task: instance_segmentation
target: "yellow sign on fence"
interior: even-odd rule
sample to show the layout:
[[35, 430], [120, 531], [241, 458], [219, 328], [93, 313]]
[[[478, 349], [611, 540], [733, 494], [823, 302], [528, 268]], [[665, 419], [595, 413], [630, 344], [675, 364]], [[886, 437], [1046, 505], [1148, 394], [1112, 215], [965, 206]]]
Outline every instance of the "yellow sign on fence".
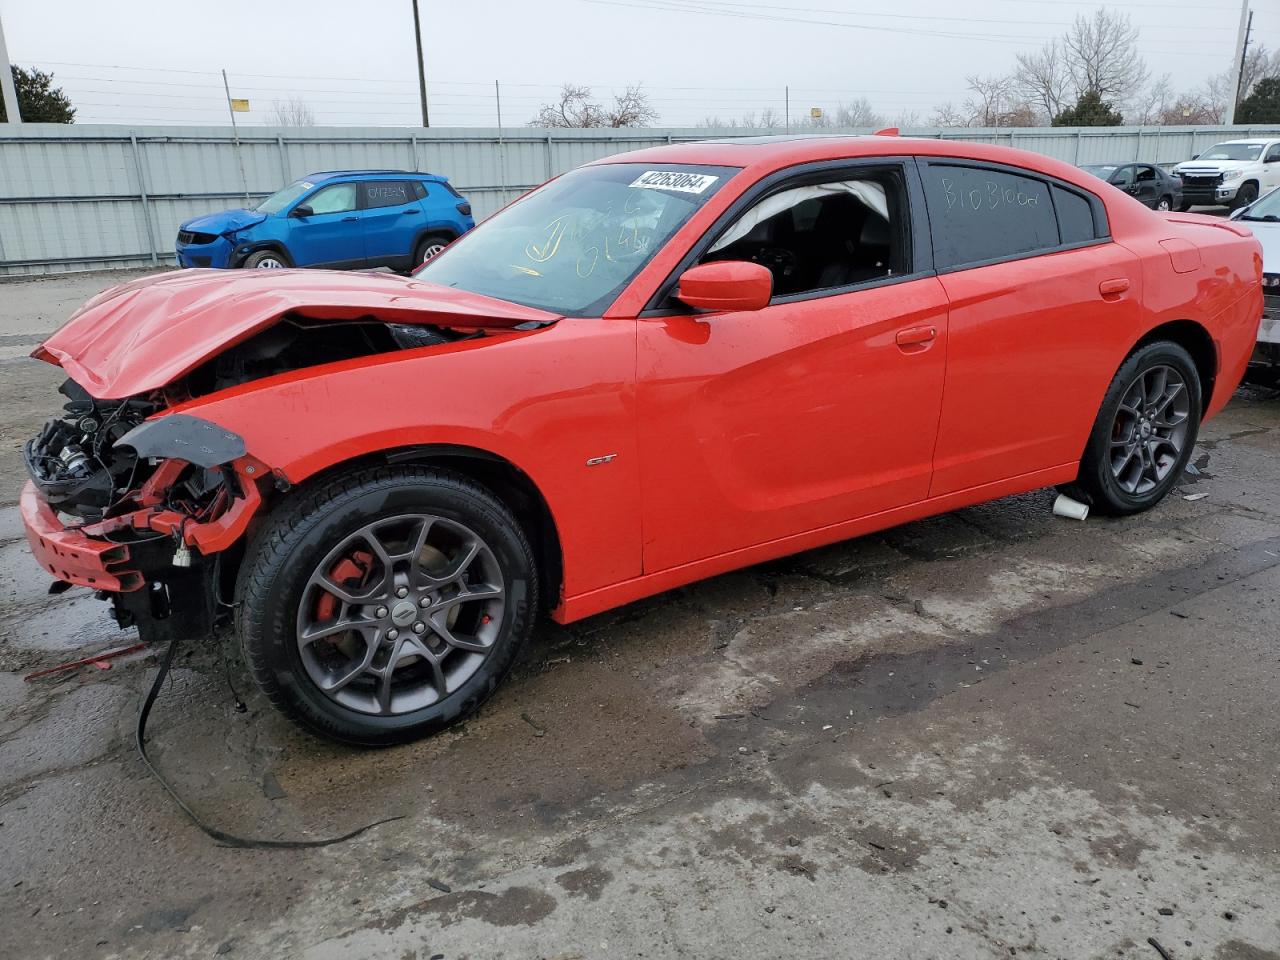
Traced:
[[232, 112], [250, 112], [250, 103], [248, 99], [232, 98], [230, 101]]

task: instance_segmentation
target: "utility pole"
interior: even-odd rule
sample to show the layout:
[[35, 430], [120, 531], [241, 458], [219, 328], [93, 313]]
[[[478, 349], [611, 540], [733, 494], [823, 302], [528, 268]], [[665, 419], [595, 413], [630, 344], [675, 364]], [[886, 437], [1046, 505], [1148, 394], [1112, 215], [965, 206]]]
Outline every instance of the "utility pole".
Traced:
[[2, 96], [8, 123], [16, 126], [22, 123], [21, 115], [3, 31], [3, 24], [0, 20], [0, 92]]
[[1250, 9], [1248, 16], [1244, 44], [1241, 50], [1235, 95], [1235, 101], [1237, 105], [1242, 97], [1245, 65], [1247, 61], [1247, 53], [1250, 41], [1251, 34], [1253, 13]]
[[1226, 120], [1228, 125], [1235, 123], [1235, 115], [1238, 99], [1239, 86], [1241, 81], [1243, 64], [1249, 27], [1249, 0], [1242, 0], [1241, 13], [1239, 24], [1235, 61], [1233, 65], [1233, 81], [1229, 88], [1233, 91], [1228, 107]]
[[421, 33], [419, 7], [418, 0], [412, 0], [414, 20], [414, 34], [416, 46], [420, 94], [422, 127], [429, 128], [429, 120], [427, 93]]
[[250, 205], [250, 201], [240, 141], [238, 135], [238, 127], [235, 116], [235, 110], [229, 90], [229, 84], [225, 68], [222, 75], [228, 108], [233, 130], [233, 140], [245, 199], [246, 207]]

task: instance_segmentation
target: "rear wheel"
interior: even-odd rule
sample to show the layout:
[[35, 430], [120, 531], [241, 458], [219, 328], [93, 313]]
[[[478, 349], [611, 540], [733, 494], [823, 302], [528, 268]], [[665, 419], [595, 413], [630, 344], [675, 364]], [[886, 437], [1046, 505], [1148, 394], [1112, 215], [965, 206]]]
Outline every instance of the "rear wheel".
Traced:
[[289, 267], [290, 265], [286, 257], [277, 251], [273, 250], [261, 250], [248, 255], [242, 266], [247, 269], [280, 269]]
[[239, 574], [237, 626], [250, 672], [275, 705], [303, 727], [336, 740], [361, 745], [386, 745], [433, 733], [473, 712], [497, 687], [532, 628], [536, 614], [535, 568], [531, 549], [520, 526], [504, 505], [485, 489], [460, 476], [421, 467], [371, 469], [334, 480], [280, 512], [256, 537]]
[[1080, 465], [1076, 483], [1063, 487], [1063, 492], [1089, 503], [1099, 512], [1116, 516], [1147, 510], [1162, 500], [1177, 482], [1194, 448], [1202, 408], [1200, 383], [1192, 357], [1180, 346], [1166, 340], [1139, 347], [1121, 366], [1105, 396]]
[[415, 269], [423, 263], [435, 257], [446, 248], [453, 238], [446, 234], [433, 234], [423, 238], [416, 247], [413, 266]]
[[1172, 201], [1171, 197], [1166, 195], [1160, 198], [1157, 203], [1155, 209], [1159, 211], [1170, 211], [1172, 208]]

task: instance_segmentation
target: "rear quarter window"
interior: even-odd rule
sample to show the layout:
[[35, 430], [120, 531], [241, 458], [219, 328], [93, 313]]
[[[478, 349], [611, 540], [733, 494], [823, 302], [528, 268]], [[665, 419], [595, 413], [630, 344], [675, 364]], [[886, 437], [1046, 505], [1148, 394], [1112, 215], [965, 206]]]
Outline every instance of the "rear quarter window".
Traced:
[[929, 210], [936, 266], [941, 269], [1033, 255], [1061, 244], [1049, 184], [1041, 180], [1001, 170], [969, 166], [929, 163], [924, 172], [926, 199]]
[[1063, 244], [1071, 244], [1088, 242], [1096, 239], [1097, 234], [1091, 204], [1085, 197], [1073, 191], [1053, 186], [1053, 196]]

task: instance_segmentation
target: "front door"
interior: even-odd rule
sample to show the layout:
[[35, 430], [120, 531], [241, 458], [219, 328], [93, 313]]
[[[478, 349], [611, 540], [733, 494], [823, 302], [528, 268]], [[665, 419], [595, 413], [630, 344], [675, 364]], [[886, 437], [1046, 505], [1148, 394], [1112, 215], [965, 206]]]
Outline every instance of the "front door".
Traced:
[[[289, 219], [288, 249], [295, 266], [361, 267], [365, 264], [364, 241], [360, 220], [358, 184], [353, 182], [327, 185], [300, 202]], [[310, 208], [303, 216], [297, 216], [298, 207]]]
[[763, 197], [717, 237], [700, 260], [751, 260], [768, 266], [774, 276], [774, 301], [763, 310], [695, 315], [688, 312], [640, 319], [638, 326], [638, 430], [641, 458], [645, 573], [650, 573], [919, 501], [927, 495], [942, 395], [947, 339], [947, 301], [939, 279], [913, 270], [906, 182], [901, 166], [850, 169], [824, 182], [803, 181]]

